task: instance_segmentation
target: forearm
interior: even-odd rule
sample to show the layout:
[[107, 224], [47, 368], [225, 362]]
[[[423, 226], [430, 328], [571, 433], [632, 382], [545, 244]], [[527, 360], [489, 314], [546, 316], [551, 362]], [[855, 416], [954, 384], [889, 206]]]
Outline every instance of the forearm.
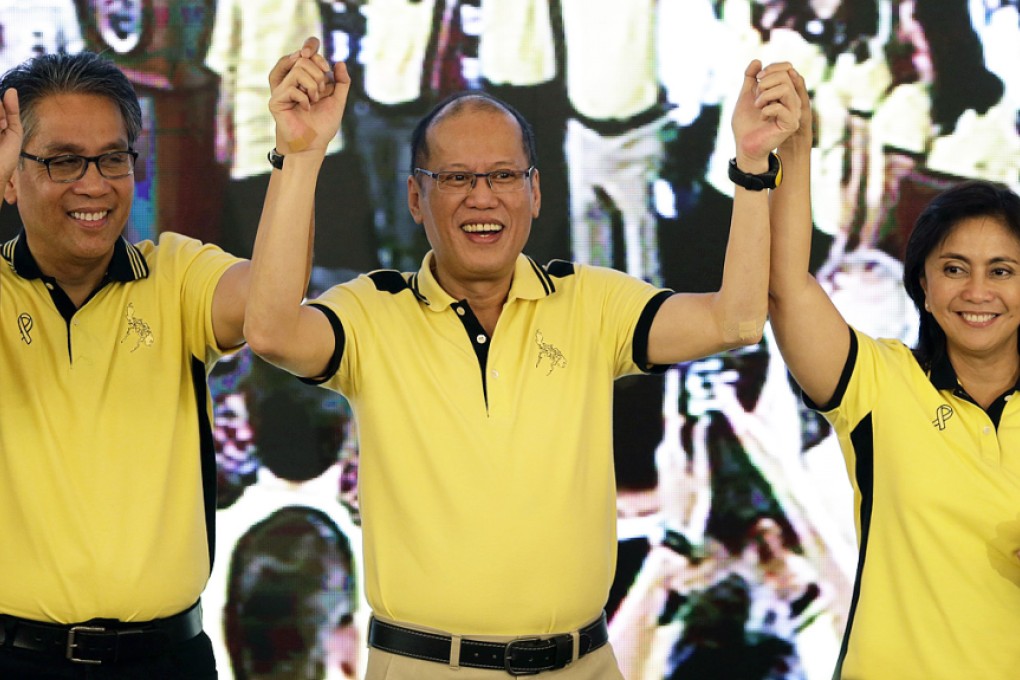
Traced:
[[[723, 343], [727, 349], [760, 341], [767, 314], [770, 241], [768, 191], [753, 191], [737, 186], [735, 190], [728, 244], [725, 259], [721, 286], [715, 297], [715, 315]], [[755, 173], [765, 168], [755, 167], [745, 171]]]
[[721, 287], [717, 292], [709, 294], [674, 294], [662, 305], [656, 315], [649, 333], [648, 360], [654, 364], [676, 363], [757, 342], [761, 337], [766, 316], [768, 299], [769, 239], [767, 193], [737, 188], [725, 260]]
[[771, 263], [769, 281], [770, 304], [772, 308], [804, 292], [805, 288], [812, 285], [809, 268], [812, 227], [810, 184], [810, 164], [811, 142], [810, 136], [798, 134], [793, 136], [780, 147], [779, 152], [783, 162], [783, 182], [770, 198], [771, 248]]
[[769, 298], [770, 319], [778, 345], [791, 372], [806, 395], [819, 404], [826, 403], [834, 393], [849, 350], [849, 337], [845, 322], [824, 291], [809, 271], [810, 247], [812, 232], [810, 193], [810, 137], [798, 137], [780, 149], [784, 155], [784, 168], [789, 171], [782, 185], [774, 194], [771, 207], [772, 241], [772, 257]]
[[273, 170], [253, 251], [250, 288], [245, 321], [245, 337], [255, 352], [269, 359], [287, 354], [287, 348], [297, 341], [298, 321], [310, 274], [314, 217], [314, 196], [317, 177], [324, 155], [320, 150], [287, 154], [283, 170]]

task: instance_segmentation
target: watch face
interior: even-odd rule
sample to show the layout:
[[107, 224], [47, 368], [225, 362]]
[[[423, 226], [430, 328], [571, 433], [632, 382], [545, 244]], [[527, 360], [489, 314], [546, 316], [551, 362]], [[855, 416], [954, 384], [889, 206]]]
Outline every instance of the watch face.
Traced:
[[117, 53], [122, 54], [129, 52], [139, 45], [143, 27], [142, 22], [142, 0], [92, 0], [97, 29], [100, 35], [107, 44]]

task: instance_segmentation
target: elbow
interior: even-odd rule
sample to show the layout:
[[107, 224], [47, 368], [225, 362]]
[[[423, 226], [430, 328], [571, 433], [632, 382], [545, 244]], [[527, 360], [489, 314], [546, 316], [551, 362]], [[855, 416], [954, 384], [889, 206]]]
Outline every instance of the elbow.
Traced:
[[268, 323], [250, 314], [245, 317], [244, 328], [244, 336], [250, 350], [257, 355], [273, 364], [273, 360], [280, 352], [281, 343], [278, 337], [278, 333], [274, 332], [274, 324]]
[[724, 333], [724, 339], [725, 349], [737, 349], [743, 347], [755, 345], [761, 342], [763, 337], [765, 318], [740, 321], [734, 324], [727, 326], [727, 330]]

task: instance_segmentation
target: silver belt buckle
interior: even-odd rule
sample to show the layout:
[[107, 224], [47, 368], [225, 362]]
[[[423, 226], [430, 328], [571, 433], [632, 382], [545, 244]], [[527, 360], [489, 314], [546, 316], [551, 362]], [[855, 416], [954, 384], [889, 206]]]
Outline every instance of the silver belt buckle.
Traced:
[[525, 650], [529, 647], [539, 646], [546, 641], [539, 637], [526, 637], [512, 640], [506, 644], [504, 651], [504, 669], [510, 675], [515, 677], [535, 675], [539, 674], [540, 670], [526, 670], [518, 671], [513, 669], [511, 658], [514, 646], [517, 645], [520, 650]]
[[75, 657], [75, 651], [77, 644], [75, 640], [76, 633], [94, 633], [101, 634], [107, 632], [105, 628], [92, 626], [80, 626], [73, 626], [69, 629], [67, 641], [66, 654], [67, 659], [75, 663], [99, 665], [103, 662], [99, 659], [86, 659]]

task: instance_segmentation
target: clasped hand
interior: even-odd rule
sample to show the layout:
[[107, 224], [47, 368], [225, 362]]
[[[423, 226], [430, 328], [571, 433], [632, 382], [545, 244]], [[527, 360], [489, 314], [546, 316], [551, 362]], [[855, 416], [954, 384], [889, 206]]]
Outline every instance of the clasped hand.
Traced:
[[769, 152], [777, 148], [800, 127], [802, 115], [802, 103], [794, 85], [795, 72], [791, 64], [784, 62], [772, 64], [763, 69], [760, 61], [754, 60], [746, 67], [743, 84], [732, 118], [732, 127], [736, 142], [737, 164], [742, 171], [754, 173], [762, 172], [767, 168]]
[[298, 52], [284, 56], [276, 63], [269, 76], [271, 91], [269, 107], [276, 123], [276, 148], [279, 153], [284, 154], [315, 150], [323, 152], [330, 141], [338, 132], [351, 82], [346, 66], [341, 62], [331, 67], [323, 55], [319, 54], [320, 41], [314, 37], [309, 37]]

